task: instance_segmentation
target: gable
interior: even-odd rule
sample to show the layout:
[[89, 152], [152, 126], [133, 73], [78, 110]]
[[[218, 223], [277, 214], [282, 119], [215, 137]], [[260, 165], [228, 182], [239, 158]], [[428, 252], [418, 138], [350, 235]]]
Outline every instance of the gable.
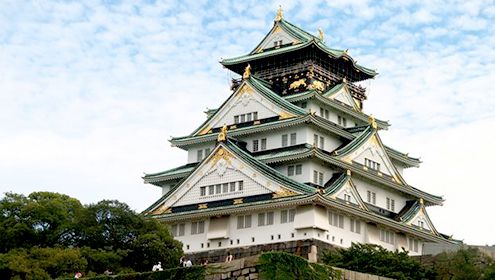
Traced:
[[229, 125], [235, 124], [237, 118], [239, 123], [243, 120], [246, 122], [250, 120], [262, 119], [274, 117], [286, 118], [296, 116], [292, 113], [283, 109], [274, 102], [270, 100], [254, 88], [253, 86], [246, 82], [244, 82], [231, 96], [200, 129], [197, 134], [202, 135], [207, 133], [213, 128], [222, 127], [224, 124]]
[[[208, 203], [214, 201], [233, 199], [237, 199], [256, 195], [271, 194], [282, 196], [293, 195], [298, 193], [265, 176], [249, 164], [243, 159], [231, 152], [222, 145], [218, 145], [215, 149], [195, 170], [191, 175], [187, 178], [159, 204], [152, 211], [153, 214], [160, 214], [166, 212], [173, 207], [198, 204], [206, 208]], [[213, 190], [212, 194], [210, 190], [211, 186]], [[204, 188], [204, 194], [201, 189]]]
[[438, 235], [438, 233], [433, 225], [433, 224], [428, 215], [424, 206], [424, 205], [420, 204], [418, 208], [417, 212], [408, 219], [405, 222], [405, 224], [419, 229], [429, 231], [433, 233]]
[[349, 163], [355, 162], [363, 165], [365, 169], [370, 170], [374, 170], [381, 174], [385, 174], [392, 177], [396, 183], [405, 183], [399, 172], [397, 170], [388, 156], [380, 140], [377, 135], [377, 133], [373, 133], [366, 141], [342, 158], [345, 161]]
[[339, 89], [334, 92], [327, 95], [327, 98], [334, 100], [336, 100], [351, 107], [356, 111], [359, 111], [359, 107], [349, 91], [348, 87], [344, 84]]
[[300, 42], [298, 39], [290, 34], [281, 27], [278, 22], [271, 30], [268, 34], [262, 41], [255, 49], [253, 53], [261, 52], [266, 49], [270, 49], [278, 46], [290, 44], [296, 44]]
[[345, 203], [350, 203], [356, 205], [362, 209], [367, 211], [367, 208], [362, 199], [360, 195], [350, 177], [350, 175], [345, 176], [347, 177], [344, 183], [340, 185], [341, 186], [334, 190], [328, 195], [329, 198], [341, 200], [347, 202]]

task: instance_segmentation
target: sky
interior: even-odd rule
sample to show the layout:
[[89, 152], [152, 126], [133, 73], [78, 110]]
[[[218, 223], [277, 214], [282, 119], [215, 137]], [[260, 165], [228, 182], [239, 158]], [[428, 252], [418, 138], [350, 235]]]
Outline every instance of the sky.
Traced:
[[333, 48], [349, 50], [349, 54], [361, 64], [380, 73], [376, 78], [364, 82], [368, 95], [363, 110], [391, 123], [390, 129], [379, 134], [387, 145], [421, 158], [422, 166], [405, 170], [405, 179], [411, 185], [446, 199], [443, 206], [428, 207], [428, 212], [438, 230], [470, 244], [495, 244], [494, 196], [495, 188], [491, 167], [494, 161], [493, 140], [495, 125], [495, 1], [368, 1], [364, 0], [300, 1], [37, 1], [0, 0], [0, 193], [11, 192], [26, 194], [36, 191], [50, 191], [64, 193], [87, 203], [94, 203], [104, 199], [116, 199], [141, 212], [160, 197], [160, 188], [142, 183], [142, 174], [161, 171], [186, 163], [186, 152], [170, 146], [168, 139], [189, 134], [206, 119], [206, 108], [217, 108], [229, 95], [230, 78], [238, 77], [217, 63], [220, 59], [242, 55], [251, 51], [271, 28], [279, 3], [283, 7], [285, 19], [316, 35], [318, 27], [324, 30], [326, 44]]

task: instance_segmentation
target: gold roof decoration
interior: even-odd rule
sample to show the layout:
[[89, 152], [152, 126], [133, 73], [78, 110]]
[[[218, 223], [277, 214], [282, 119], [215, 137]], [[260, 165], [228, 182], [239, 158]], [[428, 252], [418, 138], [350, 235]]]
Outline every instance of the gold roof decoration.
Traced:
[[346, 173], [348, 176], [351, 176], [351, 170], [347, 170]]
[[217, 142], [222, 142], [226, 141], [227, 137], [227, 127], [224, 123], [224, 125], [221, 129], [220, 133], [219, 133], [217, 138]]
[[243, 79], [248, 79], [250, 77], [251, 73], [251, 68], [250, 64], [246, 64], [248, 65], [246, 66], [243, 74]]
[[423, 198], [420, 198], [419, 203], [422, 205], [424, 205], [424, 201]]
[[283, 17], [283, 12], [282, 7], [280, 4], [279, 7], [277, 11], [277, 16], [276, 14], [275, 20], [276, 22], [280, 21]]
[[322, 42], [324, 39], [324, 33], [322, 29], [320, 28], [318, 28], [319, 38]]
[[373, 115], [370, 115], [368, 119], [369, 123], [371, 124], [372, 128], [376, 130], [377, 128], [377, 124], [375, 118], [374, 119]]

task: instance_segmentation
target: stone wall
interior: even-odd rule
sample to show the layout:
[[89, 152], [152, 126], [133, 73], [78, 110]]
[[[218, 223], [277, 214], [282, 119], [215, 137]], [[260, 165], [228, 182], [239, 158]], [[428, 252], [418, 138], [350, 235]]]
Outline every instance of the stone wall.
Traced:
[[208, 259], [208, 263], [223, 263], [230, 252], [233, 255], [235, 259], [245, 258], [251, 256], [255, 256], [264, 252], [277, 251], [282, 251], [299, 256], [314, 262], [320, 259], [323, 251], [333, 247], [332, 245], [318, 240], [310, 239], [305, 240], [301, 240], [268, 244], [233, 248], [223, 249], [218, 249], [209, 251], [194, 253], [187, 256], [190, 257], [194, 264], [199, 264], [204, 263], [204, 261]]
[[[257, 267], [259, 256], [251, 256], [246, 258], [236, 259], [227, 263], [223, 263], [211, 264], [207, 266], [207, 273], [206, 280], [222, 280], [226, 279], [235, 280], [246, 280], [259, 279], [264, 280], [259, 277], [259, 272]], [[333, 268], [340, 271], [341, 271], [341, 280], [394, 280], [390, 278], [367, 274], [338, 268]]]

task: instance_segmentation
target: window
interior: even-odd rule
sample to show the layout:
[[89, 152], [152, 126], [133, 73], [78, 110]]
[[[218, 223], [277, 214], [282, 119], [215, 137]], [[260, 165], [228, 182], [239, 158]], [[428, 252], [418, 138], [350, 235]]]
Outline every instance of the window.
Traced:
[[296, 145], [297, 135], [296, 133], [291, 133], [290, 136], [290, 145]]
[[198, 162], [202, 160], [203, 158], [203, 150], [198, 150], [197, 153], [197, 160]]
[[320, 149], [324, 149], [324, 137], [320, 136], [316, 134], [314, 134], [314, 139], [313, 144], [315, 147], [319, 147]]
[[295, 167], [295, 171], [296, 175], [301, 175], [302, 173], [302, 166], [301, 164], [297, 164]]
[[320, 138], [320, 147], [319, 145], [320, 149], [324, 149], [324, 139], [321, 135]]
[[313, 183], [318, 185], [323, 186], [323, 173], [321, 172], [319, 172], [315, 170], [313, 172]]
[[316, 134], [314, 134], [314, 140], [313, 145], [316, 147], [318, 147], [319, 140], [319, 136]]
[[237, 115], [234, 116], [234, 123], [236, 124], [253, 121], [258, 119], [258, 112], [249, 112], [249, 113]]
[[365, 166], [371, 169], [378, 170], [376, 171], [380, 171], [380, 164], [377, 162], [371, 160], [367, 158], [365, 158]]
[[418, 226], [423, 229], [424, 227], [424, 222], [422, 221], [418, 221]]
[[282, 137], [282, 147], [287, 147], [288, 145], [288, 136], [287, 134], [283, 134]]
[[265, 213], [259, 213], [258, 216], [258, 226], [273, 225], [274, 219], [274, 212], [267, 212]]
[[255, 152], [259, 150], [259, 140], [253, 140], [253, 152]]
[[376, 193], [374, 192], [372, 192], [368, 190], [367, 193], [367, 202], [372, 204], [376, 205]]
[[336, 212], [329, 211], [328, 214], [329, 224], [333, 226], [338, 227], [343, 229], [344, 227], [344, 216], [340, 214], [334, 213]]
[[261, 141], [261, 148], [262, 152], [264, 150], [266, 150], [267, 146], [267, 140], [266, 138], [262, 138]]
[[394, 211], [395, 211], [395, 200], [393, 199], [391, 199], [387, 197], [386, 200], [386, 206], [387, 210]]
[[236, 183], [238, 186], [238, 191], [242, 191], [243, 189], [243, 181], [239, 181], [235, 182], [228, 182], [220, 184], [205, 186], [200, 187], [200, 196], [206, 196], [207, 194], [207, 189], [208, 191], [208, 195], [222, 194], [226, 194], [230, 192], [235, 192], [236, 190]]
[[419, 252], [419, 240], [412, 238], [408, 238], [408, 243], [409, 251], [415, 252]]
[[347, 122], [346, 118], [342, 117], [343, 116], [338, 116], [338, 124], [341, 126], [346, 127]]
[[361, 232], [361, 222], [358, 220], [352, 219], [351, 217], [350, 222], [350, 228], [351, 232], [357, 233], [360, 234]]
[[203, 221], [200, 221], [196, 222], [192, 222], [191, 225], [191, 235], [197, 234], [201, 234], [204, 233], [205, 226], [205, 222]]
[[327, 119], [328, 121], [329, 117], [329, 110], [325, 110], [325, 119]]
[[294, 165], [290, 165], [289, 167], [288, 165], [288, 170], [287, 172], [288, 176], [294, 176], [295, 170], [295, 169]]
[[344, 200], [348, 202], [352, 201], [351, 200], [351, 195], [347, 194], [344, 194]]
[[383, 229], [380, 229], [380, 240], [387, 243], [391, 244], [395, 244], [395, 233], [391, 231]]
[[324, 115], [324, 109], [320, 107], [320, 115], [323, 119]]
[[291, 209], [289, 210], [282, 210], [281, 213], [281, 223], [293, 222], [295, 218], [295, 213], [296, 213], [295, 209]]
[[172, 225], [171, 230], [173, 236], [175, 237], [180, 236], [184, 236], [185, 234], [185, 224], [174, 224], [176, 225]]
[[251, 215], [245, 215], [243, 216], [238, 216], [237, 219], [237, 229], [251, 228]]
[[197, 160], [198, 162], [202, 160], [207, 157], [210, 152], [210, 148], [205, 148], [207, 149], [202, 150], [204, 149], [197, 150]]

